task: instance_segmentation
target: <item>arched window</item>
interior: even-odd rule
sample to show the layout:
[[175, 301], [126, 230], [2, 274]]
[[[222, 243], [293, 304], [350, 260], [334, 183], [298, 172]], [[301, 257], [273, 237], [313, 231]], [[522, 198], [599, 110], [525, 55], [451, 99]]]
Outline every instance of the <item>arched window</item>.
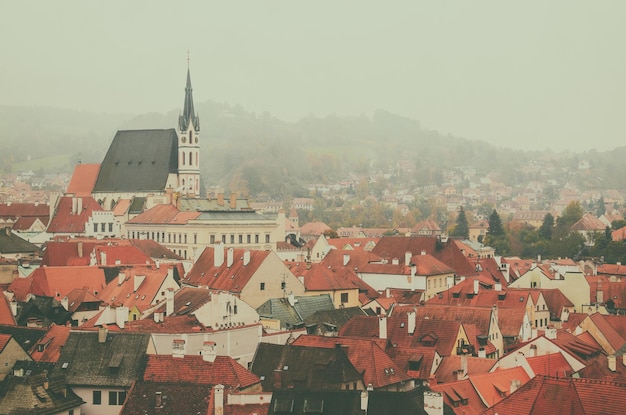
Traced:
[[181, 164], [184, 165], [185, 165], [185, 154], [183, 153], [181, 153]]
[[189, 155], [189, 165], [191, 166], [193, 164], [192, 157], [192, 153], [190, 150]]
[[198, 156], [198, 152], [196, 152], [196, 166], [200, 165], [199, 164]]

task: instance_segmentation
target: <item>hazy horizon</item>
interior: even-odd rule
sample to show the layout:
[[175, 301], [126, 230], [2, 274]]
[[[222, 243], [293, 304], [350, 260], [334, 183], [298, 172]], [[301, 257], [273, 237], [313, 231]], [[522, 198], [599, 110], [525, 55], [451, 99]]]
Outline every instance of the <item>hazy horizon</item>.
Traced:
[[207, 3], [203, 2], [119, 2], [96, 3], [75, 1], [52, 2], [13, 2], [0, 5], [0, 33], [5, 40], [2, 50], [0, 105], [61, 107], [94, 112], [141, 114], [182, 109], [188, 49], [195, 102], [214, 101], [243, 106], [246, 110], [261, 113], [265, 111], [282, 120], [293, 121], [312, 114], [316, 116], [372, 114], [378, 108], [418, 120], [426, 128], [504, 147], [528, 150], [608, 150], [623, 145], [621, 125], [626, 89], [626, 57], [621, 44], [626, 32], [620, 18], [626, 14], [626, 3], [616, 1], [592, 2], [579, 1], [506, 3], [496, 1], [431, 3], [420, 1], [384, 3], [370, 1], [297, 3], [288, 1]]

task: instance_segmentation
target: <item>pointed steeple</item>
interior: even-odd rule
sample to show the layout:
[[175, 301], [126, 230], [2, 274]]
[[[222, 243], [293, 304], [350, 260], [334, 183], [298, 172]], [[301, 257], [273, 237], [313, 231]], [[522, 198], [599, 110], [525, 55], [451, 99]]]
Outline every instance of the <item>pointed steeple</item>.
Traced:
[[185, 90], [185, 97], [184, 102], [183, 115], [179, 117], [179, 129], [183, 132], [189, 128], [189, 123], [192, 122], [194, 127], [195, 131], [200, 131], [199, 120], [197, 115], [194, 110], [194, 106], [192, 92], [191, 80], [189, 67], [188, 67], [186, 87]]

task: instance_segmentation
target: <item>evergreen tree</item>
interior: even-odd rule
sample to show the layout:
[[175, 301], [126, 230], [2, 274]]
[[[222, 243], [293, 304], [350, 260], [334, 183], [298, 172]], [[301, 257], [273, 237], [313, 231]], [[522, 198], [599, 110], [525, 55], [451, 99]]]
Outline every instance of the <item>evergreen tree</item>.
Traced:
[[605, 214], [606, 213], [606, 209], [603, 197], [601, 196], [597, 203], [596, 214], [597, 217], [599, 217]]
[[496, 210], [494, 208], [490, 215], [489, 220], [489, 227], [487, 235], [498, 236], [504, 236], [505, 232], [500, 218]]
[[549, 213], [547, 213], [544, 217], [543, 223], [539, 229], [539, 235], [541, 239], [546, 240], [550, 240], [552, 237], [552, 233], [554, 226], [554, 217]]
[[452, 232], [452, 236], [457, 237], [461, 237], [465, 239], [469, 238], [469, 227], [468, 222], [463, 206], [460, 207], [456, 220], [456, 224]]

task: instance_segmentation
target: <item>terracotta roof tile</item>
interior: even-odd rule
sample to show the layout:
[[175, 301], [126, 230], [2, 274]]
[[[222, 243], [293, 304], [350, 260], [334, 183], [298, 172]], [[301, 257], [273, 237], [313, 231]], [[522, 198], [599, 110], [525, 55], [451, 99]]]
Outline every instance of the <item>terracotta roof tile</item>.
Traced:
[[331, 229], [329, 226], [322, 222], [308, 222], [300, 227], [300, 231], [302, 235], [314, 235], [318, 236], [323, 234], [326, 231]]
[[444, 398], [444, 403], [451, 407], [455, 414], [460, 415], [475, 415], [482, 414], [487, 407], [482, 401], [469, 379], [442, 384], [431, 385], [430, 388], [434, 391], [442, 393]]
[[104, 271], [96, 267], [45, 267], [37, 268], [28, 278], [19, 278], [14, 280], [9, 287], [9, 291], [14, 292], [18, 301], [24, 301], [28, 292], [38, 296], [55, 298], [59, 300], [66, 296], [73, 290], [77, 288], [84, 288], [95, 294], [103, 289], [106, 285]]
[[168, 276], [168, 270], [164, 267], [159, 269], [155, 269], [144, 267], [134, 267], [121, 271], [117, 278], [112, 279], [96, 296], [108, 305], [125, 306], [131, 309], [135, 307], [142, 312], [151, 306], [155, 304], [161, 288], [165, 282]]
[[62, 348], [65, 344], [70, 333], [70, 327], [52, 324], [46, 333], [32, 348], [29, 353], [33, 360], [41, 362], [47, 362], [56, 363], [60, 356]]
[[533, 371], [535, 375], [559, 377], [564, 377], [572, 373], [572, 366], [567, 362], [562, 353], [552, 353], [546, 355], [531, 357], [527, 357], [526, 360]]
[[78, 164], [74, 169], [71, 179], [66, 191], [67, 194], [72, 194], [78, 196], [91, 196], [100, 168], [100, 164]]
[[0, 352], [2, 352], [11, 339], [12, 336], [9, 334], [0, 334]]
[[103, 208], [91, 197], [77, 197], [82, 200], [82, 210], [79, 212], [73, 212], [73, 197], [61, 197], [56, 207], [54, 216], [50, 222], [47, 231], [49, 233], [54, 233], [81, 234], [85, 232], [85, 226], [94, 211], [103, 211]]
[[246, 388], [260, 382], [260, 378], [247, 370], [233, 359], [227, 356], [216, 356], [214, 362], [205, 361], [203, 356], [189, 355], [182, 357], [175, 357], [168, 355], [149, 355], [143, 377], [143, 381], [192, 383], [194, 384], [215, 385], [220, 383], [229, 388]]
[[156, 205], [130, 220], [128, 223], [135, 224], [163, 224], [176, 225], [174, 224], [185, 225], [190, 220], [195, 219], [202, 214], [199, 212], [191, 212], [181, 211], [171, 204], [163, 204], [159, 205]]
[[530, 377], [522, 367], [514, 367], [514, 368], [498, 370], [484, 374], [469, 375], [469, 379], [481, 398], [484, 404], [490, 406], [499, 402], [505, 397], [510, 395], [511, 385], [511, 381], [518, 381], [523, 385], [529, 381]]
[[443, 357], [443, 358], [435, 373], [436, 379], [438, 383], [443, 383], [454, 382], [458, 380], [454, 371], [461, 371], [462, 360], [466, 358], [467, 364], [467, 372], [463, 375], [471, 375], [484, 373], [488, 373], [494, 365], [495, 363], [494, 359], [475, 357], [469, 356], [452, 355]]

